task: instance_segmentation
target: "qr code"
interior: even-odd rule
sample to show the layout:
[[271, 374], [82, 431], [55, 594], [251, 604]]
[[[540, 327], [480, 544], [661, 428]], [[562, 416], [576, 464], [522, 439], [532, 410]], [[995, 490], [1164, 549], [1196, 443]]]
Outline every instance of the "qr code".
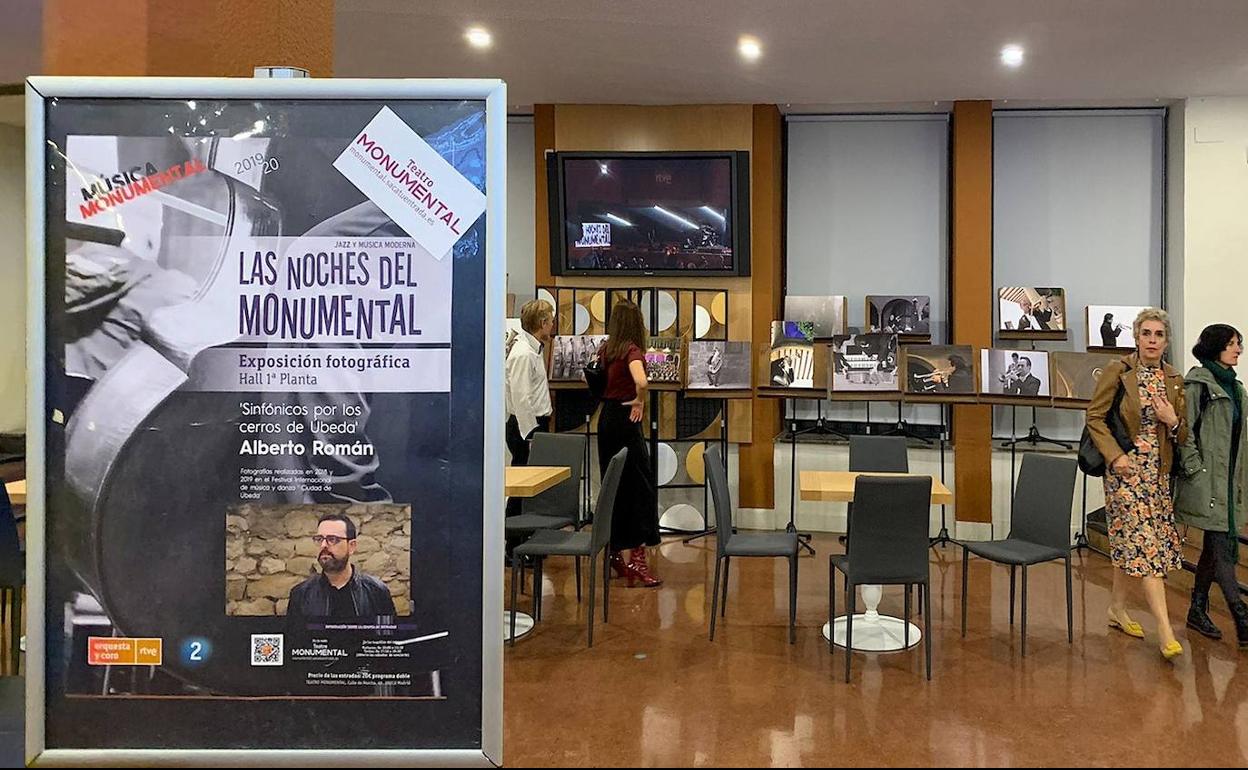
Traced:
[[284, 636], [280, 634], [252, 634], [251, 639], [251, 666], [282, 666], [284, 655]]

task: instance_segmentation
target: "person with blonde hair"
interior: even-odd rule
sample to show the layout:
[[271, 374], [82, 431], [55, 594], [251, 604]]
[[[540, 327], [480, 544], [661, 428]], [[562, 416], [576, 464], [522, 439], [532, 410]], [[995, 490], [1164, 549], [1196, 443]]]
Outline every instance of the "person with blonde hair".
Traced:
[[[1169, 476], [1179, 447], [1187, 440], [1186, 406], [1183, 376], [1162, 360], [1172, 335], [1169, 315], [1163, 310], [1149, 307], [1138, 314], [1133, 327], [1138, 351], [1105, 367], [1086, 414], [1087, 428], [1106, 464], [1104, 482], [1111, 557], [1114, 566], [1112, 597], [1108, 613], [1109, 627], [1136, 638], [1145, 638], [1142, 626], [1128, 615], [1126, 606], [1129, 578], [1141, 579], [1149, 607], [1156, 620], [1163, 658], [1170, 661], [1183, 653], [1183, 646], [1175, 639], [1166, 607], [1164, 577], [1182, 567], [1182, 542], [1175, 524]], [[1130, 439], [1129, 451], [1121, 447], [1109, 421]]]
[[[514, 466], [527, 466], [529, 455], [529, 441], [535, 432], [547, 430], [552, 409], [544, 357], [542, 351], [544, 345], [550, 342], [554, 326], [554, 309], [547, 301], [536, 299], [523, 304], [520, 311], [521, 331], [507, 355], [505, 366], [505, 407], [507, 416], [505, 439]], [[521, 513], [521, 498], [513, 497], [507, 503], [506, 516], [515, 516]]]
[[[653, 575], [647, 562], [646, 547], [660, 545], [657, 509], [657, 492], [650, 471], [650, 452], [641, 430], [646, 393], [649, 385], [645, 369], [645, 353], [647, 342], [644, 319], [638, 306], [630, 301], [621, 301], [612, 308], [608, 323], [608, 338], [601, 346], [598, 356], [606, 375], [598, 427], [598, 453], [601, 473], [605, 474], [608, 463], [622, 448], [628, 448], [628, 453], [613, 510], [610, 561], [617, 575], [626, 578], [630, 587], [638, 580], [646, 587], [658, 587], [663, 581]], [[626, 564], [621, 552], [631, 549], [630, 559]]]

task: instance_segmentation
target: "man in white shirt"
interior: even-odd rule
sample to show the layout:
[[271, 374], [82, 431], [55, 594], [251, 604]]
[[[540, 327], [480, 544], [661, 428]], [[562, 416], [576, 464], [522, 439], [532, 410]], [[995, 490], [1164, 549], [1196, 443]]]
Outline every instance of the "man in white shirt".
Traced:
[[[519, 466], [527, 465], [529, 454], [529, 440], [534, 432], [547, 430], [552, 409], [544, 359], [542, 352], [543, 345], [550, 341], [554, 325], [554, 308], [544, 300], [533, 300], [522, 306], [520, 313], [522, 330], [508, 353], [505, 366], [506, 444], [512, 456], [512, 465]], [[511, 498], [507, 505], [506, 516], [521, 514], [521, 498]]]

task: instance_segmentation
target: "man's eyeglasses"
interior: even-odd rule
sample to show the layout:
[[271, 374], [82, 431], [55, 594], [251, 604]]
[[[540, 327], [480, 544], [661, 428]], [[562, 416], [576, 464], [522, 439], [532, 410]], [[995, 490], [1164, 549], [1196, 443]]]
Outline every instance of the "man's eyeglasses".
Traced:
[[333, 535], [325, 536], [319, 534], [312, 536], [312, 541], [318, 546], [326, 544], [332, 547], [336, 546], [340, 543], [349, 540], [346, 537], [334, 536]]

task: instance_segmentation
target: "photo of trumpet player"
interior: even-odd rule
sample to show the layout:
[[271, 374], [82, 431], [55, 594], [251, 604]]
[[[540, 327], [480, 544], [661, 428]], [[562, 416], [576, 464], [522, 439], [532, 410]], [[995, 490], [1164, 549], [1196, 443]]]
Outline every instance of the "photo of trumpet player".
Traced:
[[1048, 353], [1030, 350], [985, 349], [981, 351], [981, 393], [1017, 397], [1048, 397], [1050, 393]]
[[1065, 331], [1067, 326], [1064, 289], [1058, 288], [1004, 287], [999, 289], [999, 330], [1006, 331], [1042, 332]]
[[972, 366], [973, 354], [971, 346], [910, 345], [902, 347], [906, 365], [905, 392], [918, 395], [974, 395], [976, 391]]
[[1093, 348], [1131, 350], [1135, 349], [1136, 343], [1133, 334], [1133, 320], [1145, 308], [1141, 306], [1103, 306], [1089, 305], [1086, 311], [1087, 327], [1086, 347]]

